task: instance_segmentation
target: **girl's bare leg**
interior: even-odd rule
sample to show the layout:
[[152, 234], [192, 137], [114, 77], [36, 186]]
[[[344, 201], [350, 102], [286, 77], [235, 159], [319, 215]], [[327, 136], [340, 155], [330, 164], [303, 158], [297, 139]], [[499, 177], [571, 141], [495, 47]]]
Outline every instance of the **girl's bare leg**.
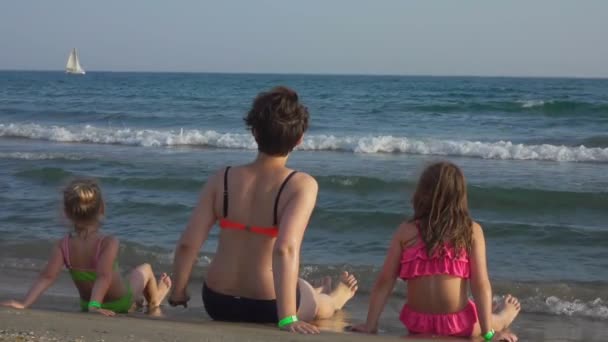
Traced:
[[313, 282], [313, 286], [316, 293], [319, 294], [323, 293], [328, 294], [332, 291], [332, 278], [328, 276], [326, 276], [322, 278]]
[[353, 297], [358, 288], [356, 278], [345, 271], [341, 276], [340, 282], [333, 290], [329, 290], [326, 286], [329, 282], [324, 279], [324, 285], [316, 288], [314, 288], [307, 282], [301, 279], [299, 283], [301, 296], [300, 307], [298, 311], [298, 315], [302, 320], [309, 321], [317, 319], [326, 319], [332, 317], [337, 310], [341, 310], [345, 303]]
[[144, 297], [150, 308], [155, 308], [159, 306], [169, 292], [171, 285], [171, 279], [167, 274], [163, 273], [157, 282], [150, 264], [146, 263], [135, 268], [131, 273], [129, 277], [130, 284], [135, 300], [139, 305], [143, 304]]
[[[502, 309], [492, 315], [492, 328], [497, 332], [502, 331], [508, 328], [520, 312], [521, 308], [520, 303], [517, 298], [509, 294], [504, 298], [503, 305]], [[479, 322], [477, 322], [474, 328], [473, 333], [474, 336], [478, 336], [482, 334]]]
[[343, 272], [337, 285], [329, 294], [322, 293], [318, 295], [318, 306], [317, 319], [326, 319], [332, 317], [336, 311], [341, 310], [346, 303], [354, 296], [358, 288], [357, 279], [352, 275], [347, 272]]

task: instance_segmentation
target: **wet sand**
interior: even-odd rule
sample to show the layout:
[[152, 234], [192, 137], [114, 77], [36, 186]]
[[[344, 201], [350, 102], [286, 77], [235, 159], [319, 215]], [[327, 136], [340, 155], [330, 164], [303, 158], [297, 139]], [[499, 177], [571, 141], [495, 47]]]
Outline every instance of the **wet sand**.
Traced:
[[[173, 308], [166, 305], [162, 307], [164, 317], [154, 318], [142, 313], [137, 313], [108, 318], [96, 314], [80, 313], [76, 291], [68, 276], [64, 273], [59, 278], [56, 284], [47, 291], [30, 310], [16, 310], [0, 307], [0, 341], [211, 341], [394, 341], [406, 339], [412, 341], [428, 340], [428, 338], [407, 336], [407, 332], [397, 319], [401, 304], [398, 300], [389, 302], [381, 320], [381, 335], [365, 335], [346, 332], [345, 326], [354, 322], [360, 322], [365, 318], [368, 296], [359, 293], [347, 306], [345, 311], [338, 313], [335, 319], [316, 322], [322, 331], [321, 335], [307, 336], [285, 333], [272, 326], [212, 322], [204, 311], [200, 297], [200, 284], [192, 284], [190, 291], [192, 298], [190, 308]], [[522, 341], [608, 341], [608, 326], [607, 321], [523, 312], [517, 319], [512, 328]], [[21, 299], [36, 276], [37, 272], [3, 268], [0, 280], [0, 300]], [[432, 338], [433, 341], [443, 341], [455, 339]]]
[[313, 336], [290, 334], [271, 327], [242, 324], [233, 324], [213, 322], [209, 321], [196, 323], [138, 317], [105, 317], [95, 314], [91, 314], [38, 310], [20, 310], [0, 309], [0, 341], [182, 341], [220, 341], [224, 342], [233, 341], [243, 342], [248, 341], [361, 341], [398, 341], [400, 338], [383, 336], [373, 337], [355, 334], [340, 334], [328, 332]]

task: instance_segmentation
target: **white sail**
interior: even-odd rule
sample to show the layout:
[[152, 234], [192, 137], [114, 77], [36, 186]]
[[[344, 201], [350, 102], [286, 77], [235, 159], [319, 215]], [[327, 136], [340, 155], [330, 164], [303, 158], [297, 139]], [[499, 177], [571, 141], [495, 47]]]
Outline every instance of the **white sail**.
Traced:
[[68, 60], [66, 66], [66, 73], [75, 74], [85, 74], [85, 72], [82, 68], [79, 62], [78, 55], [76, 49], [74, 48], [71, 52], [68, 58]]
[[71, 71], [75, 69], [75, 56], [74, 51], [73, 49], [68, 58], [68, 60], [66, 66], [66, 71]]

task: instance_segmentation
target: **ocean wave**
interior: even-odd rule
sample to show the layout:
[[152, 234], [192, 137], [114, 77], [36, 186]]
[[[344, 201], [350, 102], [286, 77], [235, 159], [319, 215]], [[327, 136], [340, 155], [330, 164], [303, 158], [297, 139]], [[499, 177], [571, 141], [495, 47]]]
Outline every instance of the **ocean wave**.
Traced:
[[604, 117], [608, 116], [608, 103], [599, 103], [575, 101], [554, 100], [532, 99], [522, 99], [513, 101], [495, 101], [473, 102], [461, 101], [450, 103], [451, 102], [426, 105], [416, 105], [404, 108], [406, 110], [411, 110], [423, 112], [440, 113], [478, 113], [497, 112], [502, 113], [541, 114], [550, 117], [560, 117], [579, 116], [583, 114], [594, 116]]
[[411, 190], [416, 186], [416, 182], [408, 181], [386, 180], [379, 178], [362, 176], [340, 175], [336, 175], [318, 176], [314, 175], [319, 184], [322, 189], [327, 189], [338, 192], [359, 192], [363, 193], [378, 192], [401, 190]]
[[[544, 221], [544, 215], [551, 215], [577, 202], [577, 214], [593, 217], [604, 212], [608, 201], [608, 192], [575, 192], [534, 189], [487, 187], [475, 185], [469, 187], [470, 203], [472, 210], [479, 215], [478, 220], [485, 228], [488, 237], [510, 240], [526, 240], [529, 244], [548, 247], [569, 246], [601, 247], [608, 243], [608, 231], [597, 227], [598, 223], [580, 222], [576, 224], [569, 223], [553, 224]], [[326, 199], [333, 197], [333, 201], [320, 201], [312, 216], [311, 225], [314, 229], [321, 227], [330, 234], [353, 233], [367, 233], [372, 226], [387, 234], [411, 214], [411, 209], [406, 205], [407, 199], [415, 186], [415, 182], [391, 181], [377, 178], [339, 175], [327, 176], [316, 176]], [[192, 210], [191, 203], [175, 203], [163, 200], [167, 195], [174, 196], [173, 191], [187, 192], [191, 197], [198, 192], [203, 183], [203, 179], [190, 177], [146, 177], [133, 175], [96, 177], [104, 187], [125, 190], [132, 189], [146, 196], [147, 200], [135, 198], [112, 198], [110, 206], [116, 216], [146, 215], [151, 212], [157, 215], [164, 215], [168, 219], [185, 216]], [[17, 171], [12, 174], [17, 178], [55, 188], [64, 184], [70, 179], [79, 175], [68, 168], [54, 167], [40, 167]], [[384, 251], [384, 244], [376, 245], [368, 244], [364, 247], [374, 253]], [[4, 220], [9, 225], [24, 219], [27, 214]], [[371, 192], [382, 199], [370, 206], [368, 198]], [[502, 213], [498, 218], [490, 213]]]
[[189, 178], [163, 177], [99, 177], [100, 182], [104, 185], [112, 185], [122, 187], [127, 187], [139, 189], [143, 189], [167, 191], [199, 191], [204, 183], [204, 180]]
[[15, 175], [16, 177], [30, 179], [42, 184], [59, 184], [74, 176], [73, 173], [62, 168], [56, 167], [44, 167], [42, 168], [38, 168], [25, 170], [16, 172]]
[[580, 140], [580, 144], [585, 146], [588, 147], [599, 147], [603, 148], [608, 147], [608, 135], [597, 135], [585, 138], [584, 138]]
[[[537, 217], [532, 218], [525, 222], [521, 222], [491, 218], [476, 219], [484, 228], [485, 233], [488, 238], [506, 242], [519, 243], [524, 239], [526, 246], [548, 249], [559, 248], [567, 248], [600, 249], [608, 244], [608, 231], [604, 230], [602, 226], [598, 227], [583, 224], [577, 225], [568, 224], [554, 225], [547, 224]], [[333, 236], [341, 234], [360, 234], [367, 235], [370, 231], [370, 227], [374, 227], [375, 233], [387, 236], [402, 222], [409, 219], [412, 214], [411, 209], [400, 211], [397, 207], [391, 210], [375, 206], [364, 211], [360, 210], [356, 211], [317, 206], [311, 220], [310, 229], [322, 228], [324, 232]], [[378, 244], [375, 238], [369, 241], [357, 241], [347, 246], [353, 249], [354, 253], [365, 251], [374, 254], [383, 253], [386, 247], [384, 242]], [[524, 216], [519, 209], [514, 215]]]
[[608, 306], [600, 297], [590, 301], [584, 301], [575, 299], [574, 301], [563, 300], [554, 296], [550, 296], [545, 299], [544, 302], [546, 308], [540, 312], [548, 312], [557, 315], [576, 316], [594, 318], [608, 319]]
[[[205, 180], [185, 177], [181, 178], [175, 177], [124, 177], [100, 176], [95, 178], [104, 186], [109, 185], [123, 188], [127, 187], [129, 188], [150, 190], [171, 191], [190, 191], [195, 192], [199, 191]], [[75, 173], [59, 167], [42, 167], [18, 171], [14, 173], [15, 177], [28, 179], [37, 182], [48, 184], [60, 185], [66, 182], [70, 179], [79, 175]]]
[[517, 101], [520, 103], [522, 108], [530, 108], [543, 106], [545, 103], [545, 101], [541, 100], [523, 100], [521, 101]]
[[[578, 210], [585, 210], [602, 212], [606, 210], [606, 203], [608, 203], [608, 192], [604, 189], [599, 188], [595, 191], [570, 191], [536, 188], [502, 187], [479, 184], [468, 184], [469, 203], [474, 208], [502, 212], [514, 210], [518, 211], [541, 212], [557, 212], [576, 203]], [[414, 191], [417, 184], [417, 180], [391, 180], [373, 177], [342, 175], [328, 175], [318, 176], [314, 175], [322, 190], [336, 193], [359, 194], [365, 194], [382, 192], [395, 194], [406, 201], [409, 195]]]
[[8, 159], [31, 160], [35, 161], [40, 160], [63, 160], [78, 161], [84, 159], [78, 156], [60, 153], [51, 153], [29, 152], [0, 152], [0, 159]]
[[[494, 300], [498, 302], [509, 292], [520, 299], [524, 312], [545, 314], [555, 316], [577, 317], [604, 320], [608, 320], [608, 283], [602, 282], [549, 281], [543, 282], [525, 282], [514, 280], [493, 279], [492, 283], [495, 295]], [[35, 271], [41, 269], [44, 265], [52, 246], [52, 242], [43, 240], [33, 241], [0, 241], [0, 269], [8, 269], [24, 271]], [[121, 241], [119, 256], [123, 272], [143, 262], [151, 263], [156, 271], [170, 271], [173, 258], [173, 251], [169, 249], [141, 244], [129, 241]], [[354, 273], [359, 279], [359, 295], [369, 295], [380, 268], [373, 266], [338, 264], [321, 265], [317, 264], [303, 264], [300, 268], [300, 276], [309, 280], [319, 279], [326, 276], [334, 277], [344, 270]], [[200, 284], [213, 257], [212, 253], [200, 253], [198, 260], [192, 273], [192, 282]], [[400, 303], [406, 296], [405, 285], [400, 282], [393, 292], [393, 297], [399, 298]]]
[[582, 114], [592, 114], [603, 117], [608, 116], [608, 104], [604, 103], [595, 103], [575, 101], [557, 100], [526, 100], [520, 101], [522, 109], [541, 112], [548, 115], [561, 116], [579, 116]]
[[35, 124], [0, 124], [0, 137], [13, 137], [61, 142], [107, 144], [129, 145], [149, 147], [172, 146], [195, 146], [246, 149], [256, 149], [255, 139], [247, 134], [219, 133], [213, 130], [202, 131], [198, 130], [186, 130], [182, 129], [178, 131], [168, 130], [132, 129], [128, 128], [116, 129], [96, 127], [91, 125], [79, 126], [46, 126]]
[[[608, 148], [589, 148], [582, 145], [577, 147], [546, 144], [530, 145], [513, 143], [509, 141], [488, 142], [459, 140], [418, 139], [405, 137], [383, 136], [362, 136], [308, 135], [298, 149], [313, 151], [338, 151], [373, 154], [378, 153], [398, 153], [424, 155], [453, 156], [508, 160], [538, 160], [572, 162], [608, 162]], [[83, 126], [44, 126], [36, 124], [0, 124], [0, 137], [14, 137], [62, 142], [131, 145], [149, 147], [174, 146], [193, 146], [236, 149], [256, 149], [256, 143], [250, 134], [222, 133], [212, 130], [182, 129], [178, 131], [168, 130], [132, 129], [128, 128], [118, 129], [101, 128], [89, 125]]]
[[[496, 209], [500, 211], [515, 209], [522, 209], [556, 211], [575, 203], [580, 207], [590, 210], [604, 210], [608, 201], [608, 191], [564, 191], [544, 189], [504, 187], [471, 184], [468, 186], [469, 200], [472, 205], [479, 209]], [[318, 182], [322, 190], [334, 193], [357, 194], [381, 193], [392, 194], [405, 198], [414, 191], [417, 184], [416, 180], [393, 180], [376, 177], [333, 174], [335, 175], [321, 175], [311, 174]], [[131, 174], [118, 176], [93, 176], [104, 185], [140, 189], [166, 191], [181, 191], [198, 192], [204, 183], [204, 178], [185, 175], [181, 177], [159, 175], [155, 177]], [[38, 181], [60, 184], [70, 178], [79, 175], [66, 167], [52, 166], [54, 167], [35, 167], [15, 172], [15, 177]]]

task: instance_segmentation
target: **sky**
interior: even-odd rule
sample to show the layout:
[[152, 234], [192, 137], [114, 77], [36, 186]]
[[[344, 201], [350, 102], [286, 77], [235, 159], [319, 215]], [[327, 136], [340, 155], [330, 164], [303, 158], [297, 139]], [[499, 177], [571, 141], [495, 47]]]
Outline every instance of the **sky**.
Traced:
[[63, 70], [71, 47], [78, 48], [82, 65], [86, 70], [285, 73], [435, 75], [608, 77], [608, 0], [510, 0], [506, 1], [356, 0], [171, 0], [109, 0], [99, 1], [77, 0], [16, 0], [0, 2], [0, 69]]

